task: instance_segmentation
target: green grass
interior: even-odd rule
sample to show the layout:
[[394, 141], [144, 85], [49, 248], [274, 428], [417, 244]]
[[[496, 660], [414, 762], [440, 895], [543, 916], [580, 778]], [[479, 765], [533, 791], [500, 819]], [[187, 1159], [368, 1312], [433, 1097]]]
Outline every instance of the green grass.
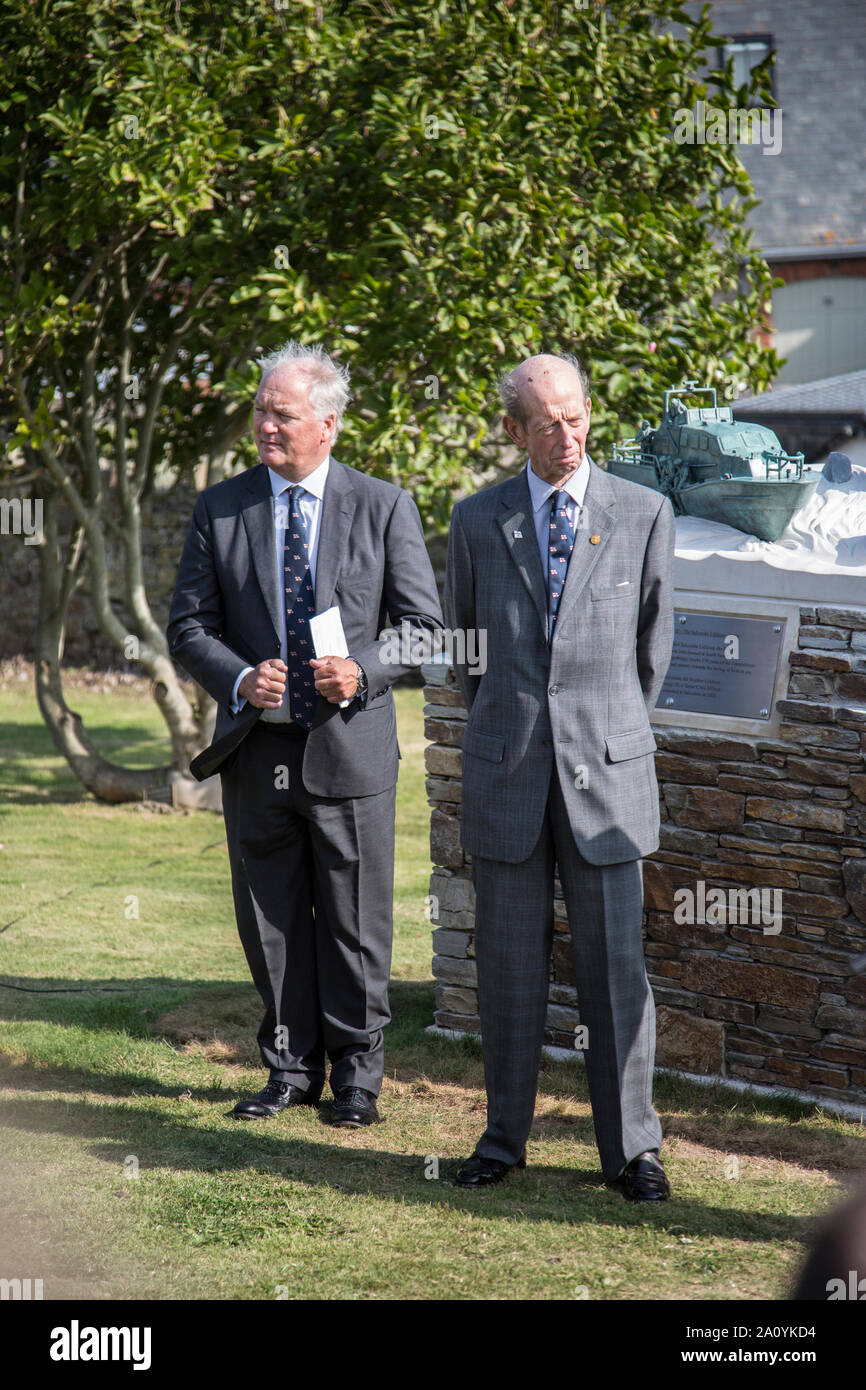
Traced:
[[[260, 1009], [235, 932], [221, 819], [217, 816], [99, 805], [84, 795], [49, 741], [28, 688], [16, 682], [0, 691], [0, 978], [21, 988], [0, 988], [0, 1193], [4, 1238], [0, 1275], [43, 1278], [46, 1297], [148, 1298], [549, 1299], [764, 1299], [784, 1297], [801, 1262], [805, 1235], [862, 1163], [862, 1127], [808, 1105], [766, 1100], [659, 1076], [656, 1089], [674, 1198], [659, 1208], [631, 1206], [600, 1180], [583, 1070], [577, 1065], [544, 1063], [527, 1169], [489, 1193], [463, 1193], [449, 1180], [485, 1125], [480, 1045], [431, 1038], [430, 926], [425, 914], [429, 870], [420, 689], [397, 692], [402, 760], [398, 793], [394, 969], [382, 1125], [358, 1132], [336, 1130], [306, 1109], [260, 1125], [240, 1125], [228, 1118], [232, 1104], [262, 1081], [254, 1040]], [[138, 766], [158, 765], [166, 756], [158, 712], [140, 690], [81, 688], [69, 695], [107, 751]]]

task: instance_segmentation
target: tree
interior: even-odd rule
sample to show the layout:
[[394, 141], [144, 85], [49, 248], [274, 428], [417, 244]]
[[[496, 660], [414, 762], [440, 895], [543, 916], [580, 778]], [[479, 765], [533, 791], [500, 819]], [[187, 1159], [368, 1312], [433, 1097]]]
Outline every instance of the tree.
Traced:
[[[141, 503], [159, 485], [204, 463], [209, 481], [254, 458], [243, 435], [256, 355], [288, 336], [324, 342], [351, 362], [356, 402], [341, 441], [341, 458], [411, 488], [429, 525], [444, 523], [454, 490], [469, 483], [489, 447], [495, 377], [528, 351], [577, 349], [594, 379], [593, 448], [596, 456], [655, 405], [663, 387], [696, 370], [731, 395], [736, 382], [758, 387], [774, 374], [776, 361], [757, 339], [771, 280], [742, 227], [751, 189], [734, 147], [675, 143], [674, 116], [714, 87], [721, 103], [734, 98], [730, 69], [699, 76], [711, 39], [709, 18], [692, 19], [672, 0], [625, 0], [614, 6], [540, 3], [536, 0], [449, 0], [403, 11], [382, 0], [169, 4], [148, 0], [0, 0], [9, 49], [0, 172], [3, 241], [13, 273], [0, 289], [1, 418], [10, 438], [3, 479], [36, 489], [44, 504], [37, 697], [54, 739], [86, 786], [107, 800], [138, 796], [153, 777], [106, 763], [62, 696], [62, 635], [70, 598], [84, 579], [103, 632], [149, 673], [171, 737], [173, 769], [181, 770], [206, 737], [207, 702], [187, 696], [149, 606], [142, 577]], [[112, 536], [124, 555], [120, 592], [112, 592], [105, 547]]]
[[[250, 26], [245, 5], [203, 8], [191, 26], [172, 21], [170, 8], [154, 3], [12, 3], [1, 6], [10, 47], [6, 137], [0, 162], [4, 199], [3, 238], [13, 272], [2, 293], [2, 360], [7, 426], [13, 431], [5, 472], [7, 480], [36, 487], [44, 504], [36, 681], [39, 706], [57, 744], [87, 788], [108, 801], [133, 798], [170, 769], [136, 773], [104, 760], [63, 697], [61, 668], [64, 626], [71, 596], [85, 575], [99, 625], [125, 659], [133, 658], [149, 673], [171, 736], [173, 769], [183, 769], [205, 740], [210, 710], [202, 692], [191, 702], [169, 656], [164, 634], [153, 618], [143, 583], [141, 505], [160, 480], [185, 474], [204, 456], [213, 480], [245, 425], [246, 403], [219, 387], [225, 376], [247, 366], [270, 320], [280, 321], [285, 311], [270, 303], [262, 267], [273, 266], [279, 190], [260, 160], [262, 147], [284, 127], [303, 128], [305, 103], [317, 128], [324, 116], [310, 97], [312, 60], [325, 38], [301, 25], [292, 36], [292, 57], [299, 69], [292, 117], [273, 101], [274, 61], [262, 52], [273, 11]], [[321, 332], [321, 304], [314, 294], [292, 325], [308, 335]], [[111, 538], [123, 556], [120, 602], [110, 587], [106, 550]], [[235, 21], [237, 40], [221, 24]]]
[[[571, 348], [587, 361], [595, 384], [592, 448], [601, 458], [629, 422], [656, 411], [663, 389], [698, 371], [730, 397], [742, 382], [757, 388], [773, 378], [778, 362], [759, 342], [772, 281], [742, 224], [755, 199], [734, 146], [676, 144], [676, 113], [710, 96], [724, 106], [747, 97], [733, 88], [731, 67], [703, 75], [708, 54], [724, 41], [712, 38], [709, 13], [694, 21], [672, 0], [622, 0], [618, 4], [461, 3], [446, 0], [419, 10], [369, 2], [350, 6], [376, 26], [357, 78], [368, 90], [366, 118], [351, 119], [355, 75], [341, 77], [334, 123], [320, 152], [332, 175], [312, 191], [305, 228], [325, 225], [334, 204], [347, 210], [328, 238], [334, 251], [358, 248], [344, 308], [364, 370], [361, 404], [373, 426], [365, 429], [365, 456], [384, 470], [387, 461], [442, 522], [465, 460], [471, 465], [496, 407], [492, 386], [501, 370], [528, 352]], [[371, 237], [367, 217], [370, 206], [380, 213]], [[759, 72], [753, 88], [769, 97]], [[438, 390], [439, 401], [429, 402], [424, 388]]]

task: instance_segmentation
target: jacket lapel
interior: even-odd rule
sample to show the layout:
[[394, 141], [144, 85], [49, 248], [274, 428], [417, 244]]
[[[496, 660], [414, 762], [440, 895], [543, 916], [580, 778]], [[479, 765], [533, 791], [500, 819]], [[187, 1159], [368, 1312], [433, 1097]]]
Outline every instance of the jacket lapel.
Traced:
[[282, 601], [277, 582], [273, 497], [268, 469], [263, 463], [251, 470], [244, 500], [242, 513], [254, 569], [277, 639], [280, 635], [282, 623], [281, 617]]
[[[355, 499], [349, 470], [332, 458], [328, 473], [322, 505], [317, 555], [315, 593], [317, 613], [331, 606], [348, 534], [355, 511]], [[262, 595], [277, 636], [281, 633], [283, 599], [278, 586], [276, 564], [273, 496], [268, 469], [262, 464], [250, 471], [242, 512], [254, 569]]]
[[547, 588], [537, 541], [532, 504], [524, 470], [503, 487], [500, 500], [505, 512], [499, 523], [510, 555], [535, 605], [546, 644], [548, 627], [547, 616]]
[[316, 566], [315, 597], [317, 614], [332, 606], [335, 587], [346, 550], [346, 543], [356, 507], [355, 494], [350, 470], [332, 458], [329, 467], [322, 504]]
[[554, 642], [564, 616], [574, 607], [609, 540], [615, 525], [615, 495], [604, 472], [592, 463], [583, 506], [580, 513], [573, 550], [570, 558], [553, 637]]

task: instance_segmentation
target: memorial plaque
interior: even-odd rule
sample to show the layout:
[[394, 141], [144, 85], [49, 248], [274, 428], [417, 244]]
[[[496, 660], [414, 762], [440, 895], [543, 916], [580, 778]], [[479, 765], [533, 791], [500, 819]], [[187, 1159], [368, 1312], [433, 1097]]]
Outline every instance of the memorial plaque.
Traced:
[[656, 708], [660, 711], [683, 711], [769, 721], [772, 715], [775, 681], [784, 632], [784, 621], [698, 613], [676, 610], [673, 652], [671, 662]]

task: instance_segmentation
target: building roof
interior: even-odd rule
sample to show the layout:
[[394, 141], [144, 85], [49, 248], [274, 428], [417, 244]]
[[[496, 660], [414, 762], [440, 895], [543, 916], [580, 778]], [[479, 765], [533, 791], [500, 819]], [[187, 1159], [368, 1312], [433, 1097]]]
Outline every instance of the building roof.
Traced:
[[743, 397], [731, 403], [735, 414], [745, 411], [750, 414], [809, 413], [854, 415], [866, 418], [866, 369], [800, 384], [784, 385], [772, 388], [756, 396]]

